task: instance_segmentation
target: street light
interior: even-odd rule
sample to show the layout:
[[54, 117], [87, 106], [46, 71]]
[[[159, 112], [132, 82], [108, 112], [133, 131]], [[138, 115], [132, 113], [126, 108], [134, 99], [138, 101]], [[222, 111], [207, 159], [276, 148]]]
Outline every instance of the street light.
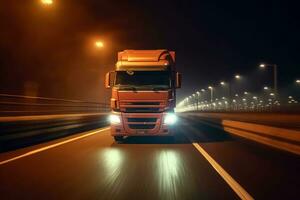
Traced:
[[45, 5], [52, 5], [53, 4], [53, 0], [41, 0], [41, 3]]
[[242, 77], [238, 74], [236, 74], [235, 77], [236, 79], [240, 79]]
[[265, 64], [260, 64], [259, 67], [261, 68], [265, 68]]
[[300, 79], [298, 79], [294, 82], [296, 82], [296, 84], [300, 84]]
[[213, 88], [214, 87], [210, 86], [208, 88], [211, 92], [211, 103], [213, 100]]
[[266, 90], [269, 90], [269, 87], [266, 86], [262, 89]]
[[221, 85], [225, 85], [225, 82], [223, 81], [220, 82]]
[[264, 68], [269, 66], [272, 67], [273, 67], [273, 72], [274, 72], [273, 76], [274, 86], [274, 90], [277, 95], [278, 89], [278, 83], [277, 85], [278, 80], [276, 79], [278, 79], [277, 74], [277, 65], [275, 64], [263, 64], [263, 63], [259, 65], [260, 68]]
[[98, 48], [103, 48], [104, 47], [104, 43], [101, 41], [96, 41], [95, 43], [95, 47]]

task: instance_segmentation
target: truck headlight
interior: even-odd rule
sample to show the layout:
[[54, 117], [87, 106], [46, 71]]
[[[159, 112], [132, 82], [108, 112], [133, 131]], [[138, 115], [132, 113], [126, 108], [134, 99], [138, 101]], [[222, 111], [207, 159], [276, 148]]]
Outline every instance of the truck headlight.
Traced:
[[120, 124], [121, 122], [121, 117], [120, 116], [115, 114], [111, 114], [111, 116], [110, 114], [108, 119], [111, 124]]
[[164, 118], [164, 124], [171, 125], [175, 124], [177, 120], [177, 116], [173, 113], [167, 113]]

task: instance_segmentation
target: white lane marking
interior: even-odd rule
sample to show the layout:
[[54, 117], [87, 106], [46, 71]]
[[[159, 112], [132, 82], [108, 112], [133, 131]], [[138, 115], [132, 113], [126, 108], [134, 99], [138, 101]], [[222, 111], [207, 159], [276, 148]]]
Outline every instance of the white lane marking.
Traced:
[[71, 142], [77, 140], [93, 135], [107, 130], [111, 128], [109, 127], [107, 127], [102, 129], [90, 132], [89, 132], [86, 134], [73, 138], [60, 142], [47, 146], [34, 150], [28, 152], [24, 154], [11, 158], [7, 160], [1, 161], [0, 164], [1, 165], [14, 161], [18, 159], [32, 155], [49, 149]]
[[192, 143], [195, 148], [202, 154], [211, 165], [219, 174], [227, 183], [241, 199], [246, 200], [254, 200], [254, 199], [244, 188], [227, 173], [212, 157], [197, 143]]

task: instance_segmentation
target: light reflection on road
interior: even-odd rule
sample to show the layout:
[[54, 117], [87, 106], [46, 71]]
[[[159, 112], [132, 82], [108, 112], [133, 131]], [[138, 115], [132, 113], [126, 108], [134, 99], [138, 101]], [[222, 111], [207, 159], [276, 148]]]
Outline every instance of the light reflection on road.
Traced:
[[122, 165], [124, 161], [124, 153], [122, 150], [115, 148], [107, 148], [102, 151], [101, 154], [100, 164], [104, 167], [104, 172], [105, 178], [104, 182], [111, 185], [112, 184], [117, 180], [121, 173]]
[[159, 151], [157, 156], [156, 157], [157, 168], [158, 172], [157, 174], [159, 182], [158, 188], [160, 193], [160, 197], [164, 198], [165, 199], [171, 199], [178, 198], [178, 194], [177, 190], [179, 186], [180, 181], [179, 178], [179, 169], [181, 164], [181, 160], [180, 156], [176, 151], [170, 150], [161, 150], [163, 151]]

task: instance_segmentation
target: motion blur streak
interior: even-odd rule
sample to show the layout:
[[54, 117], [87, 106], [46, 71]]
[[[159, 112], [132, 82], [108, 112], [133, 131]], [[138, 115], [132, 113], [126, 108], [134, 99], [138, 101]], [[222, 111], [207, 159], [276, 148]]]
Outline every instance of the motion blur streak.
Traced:
[[71, 142], [96, 134], [109, 129], [110, 128], [102, 128], [104, 129], [99, 129], [77, 137], [67, 140], [57, 143], [41, 148], [34, 150], [18, 156], [14, 157], [10, 159], [6, 160], [0, 162], [0, 165], [2, 165], [15, 160], [32, 155], [49, 149], [65, 144]]
[[115, 148], [106, 148], [108, 149], [104, 149], [101, 153], [101, 159], [98, 161], [103, 165], [105, 173], [105, 178], [104, 182], [110, 186], [110, 187], [114, 186], [114, 185], [116, 181], [119, 177], [121, 173], [122, 166], [124, 159], [124, 152], [119, 149]]
[[157, 164], [159, 184], [158, 183], [160, 194], [161, 196], [171, 198], [169, 199], [174, 199], [178, 198], [177, 188], [178, 188], [180, 182], [179, 177], [179, 166], [182, 161], [180, 160], [180, 156], [175, 151], [169, 150], [163, 150], [158, 153], [157, 160]]

